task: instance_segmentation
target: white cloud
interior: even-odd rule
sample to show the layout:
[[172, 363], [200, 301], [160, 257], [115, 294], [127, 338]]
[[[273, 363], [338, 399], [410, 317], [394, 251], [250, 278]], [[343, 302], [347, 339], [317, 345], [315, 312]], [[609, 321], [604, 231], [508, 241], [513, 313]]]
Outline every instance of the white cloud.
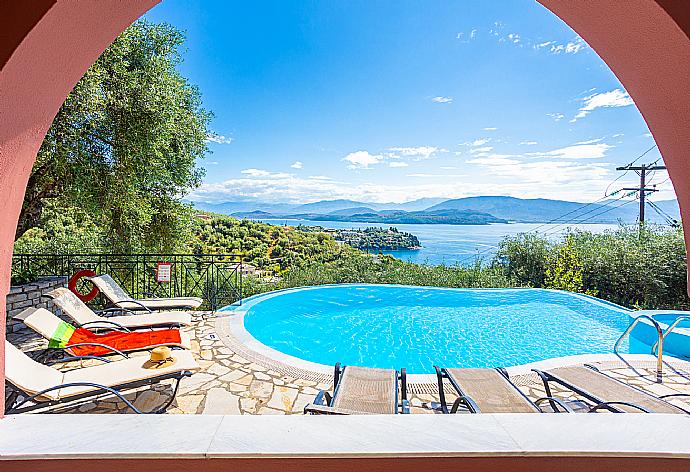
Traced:
[[437, 96], [431, 99], [432, 102], [437, 103], [449, 103], [453, 102], [453, 97]]
[[559, 55], [560, 54], [576, 54], [584, 50], [588, 47], [584, 40], [578, 36], [573, 40], [566, 43], [560, 43], [556, 41], [550, 41], [534, 44], [533, 47], [535, 50], [539, 50], [547, 48], [551, 54]]
[[487, 153], [493, 150], [493, 147], [489, 146], [486, 146], [482, 147], [478, 147], [474, 148], [469, 151], [471, 154], [475, 154], [482, 153], [482, 154]]
[[217, 165], [220, 163], [217, 161], [210, 161], [208, 162], [207, 163], [207, 164], [212, 165]]
[[564, 115], [560, 113], [547, 113], [547, 116], [551, 117], [553, 120], [558, 122], [559, 121], [563, 118], [564, 118]]
[[562, 159], [595, 159], [605, 157], [607, 151], [613, 147], [613, 146], [603, 143], [596, 144], [576, 144], [551, 151], [528, 153], [527, 156], [534, 157], [542, 157]]
[[302, 169], [303, 167], [303, 163], [300, 161], [296, 161], [289, 167], [296, 169]]
[[289, 176], [292, 174], [276, 172], [271, 172], [266, 170], [253, 168], [245, 169], [239, 173], [252, 177], [263, 177], [280, 178], [284, 178]]
[[521, 42], [520, 36], [519, 34], [511, 33], [507, 35], [508, 40], [514, 43], [515, 44], [517, 44]]
[[582, 99], [582, 105], [577, 113], [571, 122], [575, 122], [578, 119], [586, 117], [591, 112], [599, 108], [623, 107], [633, 105], [634, 103], [628, 93], [621, 89], [615, 89], [608, 92], [597, 93], [587, 96]]
[[603, 138], [598, 138], [594, 139], [582, 141], [581, 141], [574, 143], [577, 145], [583, 145], [597, 143], [603, 141]]
[[433, 156], [437, 152], [442, 152], [447, 151], [434, 146], [420, 146], [418, 147], [394, 147], [387, 149], [392, 153], [388, 156], [392, 158], [409, 157], [421, 159], [428, 159]]
[[491, 138], [482, 138], [480, 139], [474, 140], [470, 145], [474, 147], [481, 146], [491, 141]]
[[395, 168], [408, 167], [408, 163], [400, 161], [392, 161], [389, 163], [389, 167]]
[[475, 38], [477, 33], [477, 29], [472, 29], [471, 33], [470, 34], [470, 38], [471, 40]]
[[367, 169], [371, 166], [379, 163], [385, 158], [380, 155], [373, 155], [366, 151], [362, 150], [351, 153], [342, 159], [344, 161], [349, 162], [348, 168], [355, 169], [359, 168], [363, 169]]
[[485, 131], [495, 131], [499, 128], [493, 127], [486, 127], [482, 129]]
[[230, 144], [234, 139], [230, 137], [226, 137], [215, 133], [209, 133], [206, 138], [207, 143], [208, 142], [212, 142], [218, 144]]
[[534, 46], [532, 47], [536, 50], [542, 49], [553, 44], [555, 44], [555, 41], [548, 41], [544, 42], [532, 45]]
[[521, 144], [520, 145], [536, 145], [539, 143], [535, 141], [523, 141], [519, 143]]

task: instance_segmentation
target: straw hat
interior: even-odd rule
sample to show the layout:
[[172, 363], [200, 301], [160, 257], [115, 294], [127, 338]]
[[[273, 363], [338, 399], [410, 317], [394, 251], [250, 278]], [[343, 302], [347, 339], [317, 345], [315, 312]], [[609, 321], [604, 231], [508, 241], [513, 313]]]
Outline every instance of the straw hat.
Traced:
[[143, 364], [143, 368], [148, 369], [158, 369], [173, 365], [177, 360], [172, 356], [170, 348], [166, 346], [161, 346], [155, 348], [150, 351], [150, 359]]

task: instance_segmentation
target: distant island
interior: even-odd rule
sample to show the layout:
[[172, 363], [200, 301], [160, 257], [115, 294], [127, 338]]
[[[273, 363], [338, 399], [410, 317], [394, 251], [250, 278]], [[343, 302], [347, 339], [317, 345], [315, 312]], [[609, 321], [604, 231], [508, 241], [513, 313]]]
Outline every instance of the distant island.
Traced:
[[378, 212], [368, 209], [355, 209], [358, 211], [341, 211], [324, 214], [298, 214], [278, 215], [263, 211], [241, 212], [232, 213], [230, 216], [255, 220], [282, 219], [295, 219], [313, 221], [361, 222], [366, 223], [393, 224], [442, 224], [465, 225], [483, 225], [493, 223], [508, 223], [507, 220], [497, 218], [491, 214], [469, 210], [441, 210], [408, 212], [395, 210]]
[[[400, 224], [431, 224], [482, 225], [498, 223], [583, 223], [628, 224], [637, 222], [637, 205], [622, 205], [620, 201], [585, 203], [546, 199], [526, 199], [504, 196], [479, 196], [456, 199], [425, 198], [404, 203], [377, 203], [348, 200], [331, 200], [302, 204], [276, 203], [249, 201], [214, 203], [193, 202], [195, 207], [202, 210], [255, 220], [284, 219], [297, 219], [311, 221], [363, 222], [389, 225]], [[668, 223], [658, 210], [680, 221], [677, 200], [655, 201], [656, 210], [648, 212], [647, 221], [651, 223]], [[573, 215], [563, 220], [563, 215]]]
[[416, 236], [406, 232], [400, 232], [396, 227], [391, 227], [387, 229], [378, 227], [372, 227], [361, 229], [328, 229], [321, 226], [309, 226], [299, 225], [295, 229], [305, 232], [319, 232], [329, 234], [337, 241], [343, 243], [360, 250], [415, 250], [421, 248], [421, 244]]

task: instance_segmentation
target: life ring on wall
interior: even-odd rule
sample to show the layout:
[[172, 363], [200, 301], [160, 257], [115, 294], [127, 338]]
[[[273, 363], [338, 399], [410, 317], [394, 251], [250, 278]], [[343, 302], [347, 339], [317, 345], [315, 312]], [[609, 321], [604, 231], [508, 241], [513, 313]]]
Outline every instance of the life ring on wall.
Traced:
[[94, 299], [99, 293], [99, 289], [94, 285], [91, 291], [86, 294], [84, 294], [78, 291], [77, 286], [78, 281], [83, 277], [93, 277], [97, 275], [93, 270], [87, 269], [83, 269], [78, 271], [70, 278], [68, 282], [68, 286], [69, 290], [73, 292], [79, 299], [86, 303]]

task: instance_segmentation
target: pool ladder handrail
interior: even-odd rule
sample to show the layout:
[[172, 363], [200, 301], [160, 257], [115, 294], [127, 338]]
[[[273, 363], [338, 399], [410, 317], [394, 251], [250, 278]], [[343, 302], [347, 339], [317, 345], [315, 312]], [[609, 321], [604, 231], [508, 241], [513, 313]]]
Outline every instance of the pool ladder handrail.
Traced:
[[655, 355], [655, 349], [658, 345], [658, 348], [656, 351], [657, 363], [656, 369], [657, 383], [663, 383], [663, 341], [664, 339], [663, 332], [659, 323], [651, 316], [643, 314], [636, 317], [616, 342], [614, 346], [614, 353], [618, 355], [618, 349], [622, 341], [633, 329], [641, 320], [645, 319], [651, 322], [657, 331], [658, 339], [653, 348], [651, 353]]
[[[676, 318], [673, 323], [670, 324], [664, 331], [662, 335], [662, 341], [666, 339], [666, 338], [677, 326], [677, 325], [683, 321], [690, 321], [690, 315], [684, 315]], [[658, 340], [652, 347], [652, 353], [656, 354], [657, 344], [658, 346]]]

